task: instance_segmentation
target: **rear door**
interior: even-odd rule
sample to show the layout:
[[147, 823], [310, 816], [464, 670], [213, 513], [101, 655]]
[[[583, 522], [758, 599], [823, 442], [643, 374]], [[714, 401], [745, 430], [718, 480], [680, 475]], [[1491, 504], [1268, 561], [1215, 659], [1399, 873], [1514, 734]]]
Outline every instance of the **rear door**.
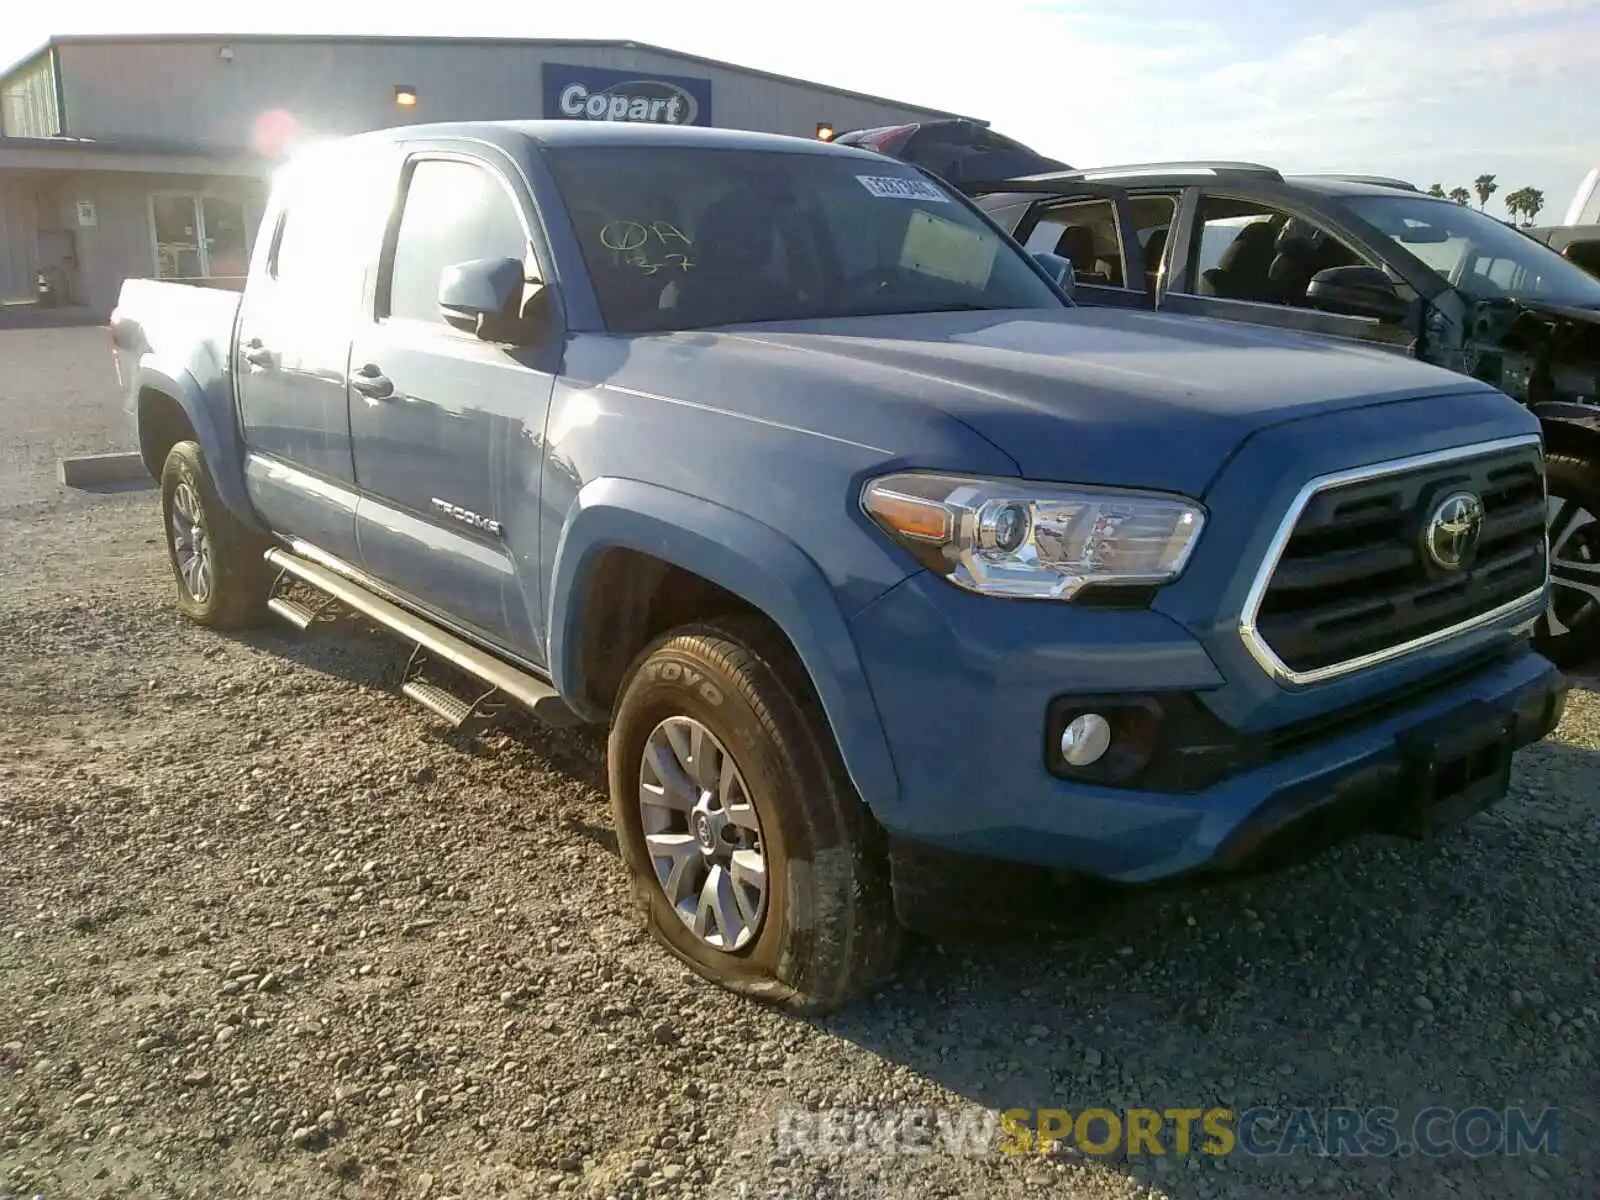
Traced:
[[1417, 301], [1415, 291], [1349, 235], [1333, 228], [1326, 215], [1276, 197], [1268, 201], [1234, 189], [1201, 187], [1186, 192], [1178, 226], [1185, 234], [1171, 246], [1158, 304], [1162, 311], [1202, 316], [1220, 320], [1276, 327], [1360, 342], [1406, 354], [1415, 352], [1423, 305], [1413, 302], [1409, 318], [1393, 322], [1327, 312], [1310, 306], [1305, 294], [1313, 273], [1332, 266], [1365, 265], [1384, 270], [1404, 298]]
[[233, 348], [240, 421], [247, 449], [247, 477], [253, 504], [274, 529], [308, 540], [322, 550], [353, 562], [356, 557], [354, 480], [345, 381], [350, 344], [369, 276], [381, 245], [398, 156], [390, 147], [341, 145], [333, 157], [314, 156], [297, 164], [280, 186], [276, 214], [262, 250], [263, 262], [251, 275], [241, 301]]
[[524, 261], [531, 277], [543, 277], [530, 234], [532, 202], [512, 164], [493, 149], [443, 144], [413, 146], [401, 172], [402, 195], [385, 242], [370, 312], [356, 329], [350, 359], [350, 420], [356, 479], [361, 495], [358, 529], [362, 564], [371, 575], [458, 627], [529, 659], [536, 658], [538, 594], [521, 586], [517, 563], [536, 564], [539, 443], [554, 381], [550, 351], [483, 341], [444, 322], [436, 299], [443, 269], [475, 259], [515, 258]]
[[1172, 222], [1176, 202], [1169, 197], [1139, 195], [1119, 187], [1075, 185], [1071, 193], [1035, 201], [1016, 224], [1014, 235], [1030, 252], [1052, 252], [1070, 259], [1074, 265], [1075, 296], [1083, 303], [1138, 308], [1154, 307], [1155, 281], [1166, 229]]

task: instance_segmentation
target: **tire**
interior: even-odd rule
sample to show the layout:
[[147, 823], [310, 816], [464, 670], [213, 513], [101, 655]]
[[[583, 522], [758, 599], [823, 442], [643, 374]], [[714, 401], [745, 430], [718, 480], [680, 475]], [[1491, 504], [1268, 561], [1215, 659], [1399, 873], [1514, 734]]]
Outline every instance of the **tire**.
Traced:
[[[809, 680], [782, 636], [761, 618], [734, 617], [672, 631], [641, 652], [623, 685], [608, 742], [609, 787], [619, 844], [637, 905], [652, 935], [703, 977], [739, 994], [805, 1014], [830, 1011], [876, 988], [891, 975], [899, 939], [883, 835], [854, 791]], [[705, 852], [705, 838], [686, 851], [681, 838], [693, 835], [695, 815], [686, 811], [681, 834], [669, 805], [644, 807], [645, 782], [668, 777], [645, 763], [646, 748], [661, 751], [672, 730], [690, 735], [697, 724], [734, 763], [731, 786], [712, 752], [696, 756], [731, 795], [743, 790], [760, 830], [754, 831], [731, 819], [709, 842], [731, 835], [748, 847], [724, 865], [725, 879], [747, 902], [729, 909], [745, 927], [733, 938], [712, 924], [703, 938], [669, 899], [646, 841], [645, 821], [651, 821], [657, 849], [671, 836], [685, 857], [683, 901], [702, 918], [697, 870], [709, 879], [717, 862]], [[760, 905], [739, 884], [738, 859], [754, 842], [764, 863], [765, 895]], [[739, 804], [728, 803], [722, 811], [738, 816]]]
[[236, 519], [219, 498], [197, 443], [192, 440], [176, 442], [166, 458], [161, 475], [162, 514], [170, 567], [177, 587], [177, 606], [184, 615], [201, 625], [220, 630], [246, 628], [263, 622], [271, 585], [270, 569], [263, 556], [272, 542]]
[[[1552, 593], [1550, 606], [1537, 628], [1535, 647], [1562, 668], [1582, 666], [1600, 652], [1600, 466], [1591, 460], [1564, 455], [1549, 455], [1546, 462], [1551, 548]], [[1589, 568], [1594, 577], [1583, 580], [1584, 568]], [[1590, 589], [1588, 593], [1579, 590], [1580, 583]]]

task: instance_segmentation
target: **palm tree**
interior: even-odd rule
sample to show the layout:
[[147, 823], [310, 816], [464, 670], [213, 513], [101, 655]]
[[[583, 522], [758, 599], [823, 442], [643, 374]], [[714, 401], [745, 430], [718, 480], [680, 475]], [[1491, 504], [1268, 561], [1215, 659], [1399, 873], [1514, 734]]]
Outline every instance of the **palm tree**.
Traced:
[[1448, 195], [1448, 199], [1460, 205], [1464, 206], [1468, 204], [1471, 198], [1470, 192], [1464, 187], [1460, 186], [1456, 186], [1449, 191]]
[[1545, 203], [1542, 190], [1529, 187], [1523, 187], [1507, 194], [1504, 198], [1505, 207], [1515, 223], [1517, 217], [1521, 216], [1526, 218], [1523, 224], [1530, 225]]
[[1479, 199], [1480, 212], [1484, 209], [1489, 199], [1498, 189], [1495, 175], [1486, 173], [1479, 176], [1475, 179], [1473, 187]]
[[1527, 188], [1521, 188], [1506, 194], [1504, 198], [1504, 205], [1514, 224], [1517, 218], [1524, 210]]
[[1430, 197], [1439, 198], [1446, 198], [1446, 194], [1442, 184], [1436, 182], [1430, 185], [1427, 193]]
[[1522, 189], [1524, 196], [1522, 210], [1531, 225], [1544, 206], [1544, 195], [1541, 189], [1529, 187]]

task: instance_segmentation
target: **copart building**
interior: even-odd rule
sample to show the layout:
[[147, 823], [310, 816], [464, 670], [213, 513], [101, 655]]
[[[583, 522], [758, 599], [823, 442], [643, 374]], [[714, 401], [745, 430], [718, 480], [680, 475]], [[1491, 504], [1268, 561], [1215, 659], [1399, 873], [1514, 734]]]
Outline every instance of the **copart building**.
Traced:
[[59, 37], [0, 77], [0, 303], [76, 306], [108, 314], [125, 277], [196, 278], [244, 273], [273, 165], [304, 140], [415, 122], [482, 119], [628, 120], [722, 126], [813, 137], [821, 132], [935, 119], [957, 115], [770, 74], [634, 42], [254, 36]]

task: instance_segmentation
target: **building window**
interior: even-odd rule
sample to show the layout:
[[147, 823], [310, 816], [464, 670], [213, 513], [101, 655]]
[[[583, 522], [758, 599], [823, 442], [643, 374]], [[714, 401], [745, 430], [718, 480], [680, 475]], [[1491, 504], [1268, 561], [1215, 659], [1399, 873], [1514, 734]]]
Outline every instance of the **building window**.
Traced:
[[243, 203], [234, 199], [185, 193], [159, 193], [151, 197], [151, 215], [155, 244], [157, 278], [168, 279], [244, 276], [248, 265], [248, 232]]
[[46, 53], [29, 66], [18, 71], [5, 83], [0, 95], [0, 133], [6, 136], [37, 138], [60, 136], [61, 132], [52, 57]]

